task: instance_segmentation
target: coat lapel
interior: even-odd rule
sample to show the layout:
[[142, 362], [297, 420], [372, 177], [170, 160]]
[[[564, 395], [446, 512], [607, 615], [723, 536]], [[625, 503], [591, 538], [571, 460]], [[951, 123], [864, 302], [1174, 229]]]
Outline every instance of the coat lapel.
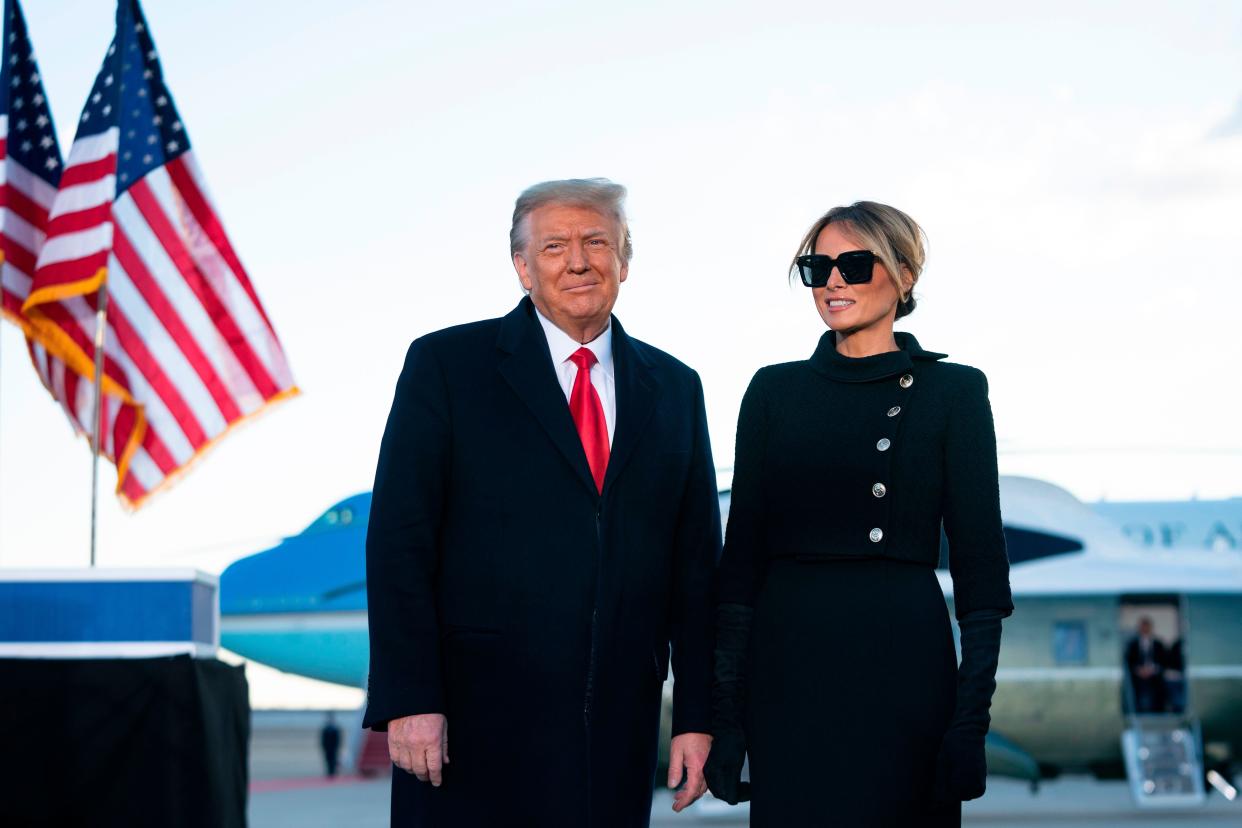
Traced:
[[616, 420], [609, 462], [605, 477], [605, 493], [613, 485], [632, 456], [635, 448], [644, 433], [655, 406], [658, 384], [649, 364], [639, 349], [628, 336], [617, 319], [613, 316], [613, 348], [616, 395]]
[[518, 306], [503, 319], [497, 347], [508, 355], [499, 362], [499, 371], [520, 399], [525, 403], [557, 448], [577, 473], [582, 482], [594, 492], [596, 487], [564, 394], [555, 376], [546, 339], [534, 314], [534, 308], [529, 298], [524, 298]]

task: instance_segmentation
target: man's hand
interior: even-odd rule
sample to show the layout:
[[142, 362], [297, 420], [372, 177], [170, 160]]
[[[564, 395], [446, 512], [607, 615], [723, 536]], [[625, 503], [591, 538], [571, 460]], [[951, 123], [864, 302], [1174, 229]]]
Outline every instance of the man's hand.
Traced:
[[391, 761], [399, 768], [414, 775], [422, 782], [429, 781], [438, 788], [442, 783], [442, 767], [449, 762], [447, 747], [447, 720], [443, 714], [419, 714], [391, 720], [388, 724], [388, 744]]
[[684, 777], [685, 784], [676, 794], [672, 807], [675, 812], [681, 811], [699, 799], [707, 789], [704, 777], [703, 768], [711, 748], [712, 736], [702, 733], [684, 733], [673, 737], [671, 744], [668, 788], [677, 789]]

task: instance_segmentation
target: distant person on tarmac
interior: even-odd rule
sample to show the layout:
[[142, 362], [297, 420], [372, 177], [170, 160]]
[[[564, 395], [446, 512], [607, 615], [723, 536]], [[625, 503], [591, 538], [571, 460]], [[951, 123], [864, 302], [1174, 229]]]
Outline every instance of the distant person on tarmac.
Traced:
[[1153, 625], [1150, 617], [1142, 617], [1139, 622], [1137, 634], [1126, 647], [1125, 660], [1133, 692], [1135, 713], [1158, 713], [1164, 710], [1165, 699], [1163, 671], [1167, 656], [1164, 644], [1153, 635]]
[[[612, 313], [633, 252], [623, 206], [625, 188], [601, 178], [538, 183], [520, 194], [510, 232], [511, 260], [526, 295], [506, 316], [436, 331], [414, 341], [408, 351], [380, 450], [367, 541], [370, 672], [364, 727], [386, 730], [393, 763], [392, 824], [398, 826], [589, 828], [593, 826], [647, 826], [650, 816], [662, 694], [671, 654], [675, 675], [669, 785], [681, 787], [672, 807], [680, 812], [707, 790], [702, 771], [710, 746], [712, 647], [711, 584], [721, 542], [718, 497], [700, 377], [677, 359], [631, 336]], [[478, 248], [458, 251], [459, 268], [424, 276], [433, 301], [436, 279], [491, 284]]]
[[325, 761], [326, 775], [330, 778], [335, 777], [337, 773], [339, 748], [340, 748], [341, 732], [335, 721], [333, 712], [328, 712], [327, 718], [320, 734], [320, 744]]

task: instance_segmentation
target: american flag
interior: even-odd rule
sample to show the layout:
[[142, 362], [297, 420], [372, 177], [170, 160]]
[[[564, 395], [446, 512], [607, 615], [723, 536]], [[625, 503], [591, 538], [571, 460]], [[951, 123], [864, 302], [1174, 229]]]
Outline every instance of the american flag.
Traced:
[[[137, 0], [119, 0], [116, 33], [89, 96], [50, 213], [47, 235], [23, 309], [32, 336], [73, 374], [93, 379], [95, 314], [99, 290], [107, 290], [103, 385], [108, 401], [104, 411], [104, 450], [118, 465], [118, 496], [133, 508], [174, 479], [238, 423], [297, 393], [283, 349], [208, 197], [184, 126], [163, 79], [159, 56]], [[57, 379], [54, 367], [45, 375], [36, 354], [36, 365], [53, 387]]]
[[[3, 55], [0, 72], [0, 214], [0, 313], [29, 333], [29, 324], [20, 310], [29, 293], [37, 258], [47, 232], [48, 216], [61, 176], [62, 158], [44, 88], [22, 11], [17, 0], [5, 0]], [[45, 385], [64, 408], [75, 428], [85, 433], [83, 424], [91, 421], [93, 395], [89, 382], [79, 382], [80, 378], [28, 336], [27, 343], [33, 363]]]

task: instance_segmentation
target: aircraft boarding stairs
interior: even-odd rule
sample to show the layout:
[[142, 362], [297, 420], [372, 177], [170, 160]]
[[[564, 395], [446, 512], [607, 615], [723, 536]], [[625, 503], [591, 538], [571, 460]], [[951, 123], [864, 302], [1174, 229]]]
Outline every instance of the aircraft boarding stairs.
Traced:
[[1189, 808], [1203, 805], [1206, 801], [1203, 764], [1201, 730], [1198, 720], [1187, 711], [1183, 713], [1135, 713], [1131, 683], [1126, 679], [1127, 710], [1126, 725], [1121, 738], [1124, 761], [1133, 799], [1138, 807], [1157, 809]]

